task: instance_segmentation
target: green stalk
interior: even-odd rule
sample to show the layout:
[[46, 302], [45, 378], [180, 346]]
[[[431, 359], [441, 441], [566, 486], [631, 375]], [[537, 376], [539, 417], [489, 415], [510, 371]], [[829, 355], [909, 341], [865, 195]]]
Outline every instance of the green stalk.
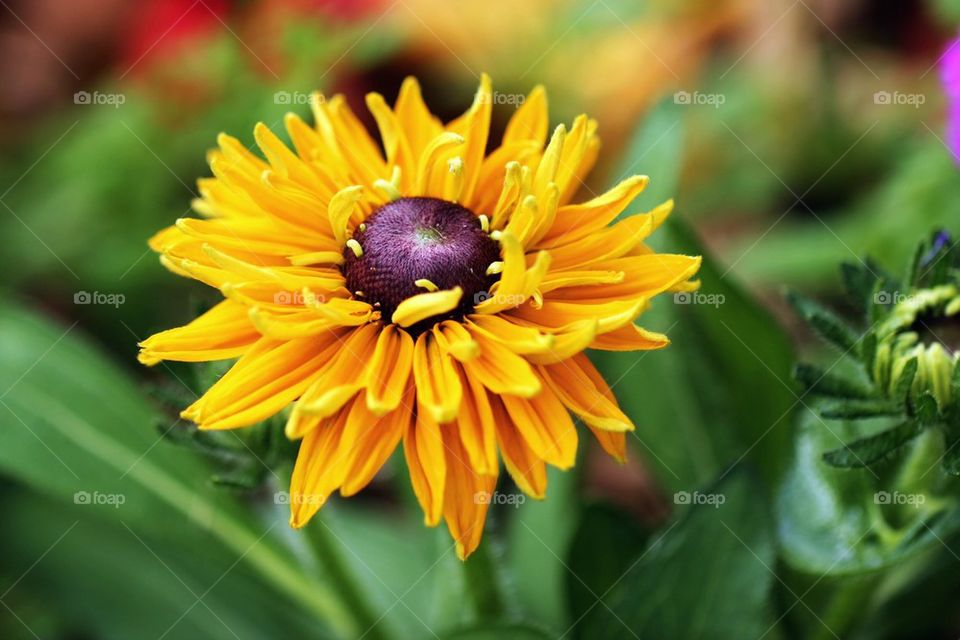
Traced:
[[488, 540], [481, 543], [468, 560], [462, 563], [464, 579], [467, 591], [471, 598], [475, 614], [478, 620], [494, 620], [502, 618], [505, 612], [505, 603], [500, 583], [497, 564], [491, 553], [492, 540]]
[[373, 640], [383, 640], [394, 635], [384, 632], [385, 621], [382, 616], [376, 615], [343, 557], [340, 548], [344, 546], [336, 537], [327, 524], [315, 516], [312, 524], [304, 529], [315, 557], [323, 567], [329, 583], [337, 585], [338, 594], [348, 609], [352, 612], [361, 631], [356, 635]]
[[836, 587], [830, 603], [821, 619], [822, 624], [816, 623], [816, 630], [811, 635], [811, 640], [835, 640], [836, 636], [849, 637], [851, 631], [859, 621], [865, 619], [868, 611], [868, 604], [880, 582], [878, 576], [871, 575], [848, 579]]
[[51, 394], [41, 393], [26, 393], [39, 406], [44, 406], [49, 422], [63, 435], [107, 465], [128, 476], [235, 552], [246, 562], [256, 569], [281, 592], [325, 623], [339, 637], [357, 637], [359, 625], [347, 604], [342, 600], [339, 590], [310, 579], [296, 566], [270, 546], [262, 543], [266, 534], [258, 535], [224, 510], [209, 502], [198, 508], [197, 495], [192, 489], [121, 444], [108, 438], [73, 413]]

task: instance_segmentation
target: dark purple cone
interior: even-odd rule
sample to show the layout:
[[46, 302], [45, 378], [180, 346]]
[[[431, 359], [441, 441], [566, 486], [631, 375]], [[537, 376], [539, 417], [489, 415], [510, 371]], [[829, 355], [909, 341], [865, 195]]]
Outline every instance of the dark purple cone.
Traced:
[[349, 290], [363, 292], [362, 300], [378, 306], [384, 322], [389, 322], [398, 305], [407, 298], [426, 291], [413, 283], [419, 279], [431, 280], [441, 290], [462, 286], [463, 294], [461, 305], [448, 317], [459, 317], [471, 311], [476, 303], [484, 299], [490, 287], [500, 276], [486, 276], [486, 270], [491, 263], [500, 259], [500, 246], [484, 232], [476, 215], [457, 204], [430, 197], [413, 197], [398, 199], [381, 207], [366, 220], [364, 231], [357, 230], [353, 236], [363, 248], [363, 255], [358, 258], [349, 247], [345, 248], [342, 270]]

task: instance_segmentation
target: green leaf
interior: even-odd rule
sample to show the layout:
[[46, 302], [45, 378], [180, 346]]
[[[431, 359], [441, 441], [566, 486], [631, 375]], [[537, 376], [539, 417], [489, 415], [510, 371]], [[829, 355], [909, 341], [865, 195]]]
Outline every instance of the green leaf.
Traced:
[[[314, 624], [301, 615], [292, 615], [286, 600], [272, 595], [247, 566], [236, 566], [237, 555], [215, 546], [205, 545], [199, 535], [192, 546], [114, 525], [113, 519], [91, 515], [89, 505], [73, 505], [21, 489], [6, 496], [0, 503], [9, 522], [29, 522], [29, 526], [6, 526], [4, 533], [4, 558], [0, 562], [24, 577], [4, 598], [32, 629], [53, 613], [71, 628], [72, 633], [42, 634], [47, 637], [81, 636], [118, 640], [139, 637], [188, 637], [233, 640], [237, 637], [270, 637], [280, 633], [300, 638], [313, 632]], [[35, 595], [40, 606], [32, 613], [29, 603]], [[117, 594], [125, 594], [123, 606], [117, 606]], [[256, 599], [257, 607], [237, 605]]]
[[716, 499], [690, 507], [678, 521], [653, 536], [653, 544], [631, 564], [623, 568], [624, 574], [613, 590], [588, 616], [584, 626], [589, 632], [586, 637], [603, 640], [630, 637], [683, 639], [724, 638], [759, 638], [775, 625], [768, 609], [770, 590], [774, 580], [775, 554], [771, 524], [764, 497], [757, 492], [757, 483], [741, 472], [734, 472], [704, 494]]
[[880, 278], [876, 275], [876, 271], [870, 263], [864, 265], [845, 262], [841, 264], [841, 275], [846, 291], [855, 301], [859, 309], [866, 311], [874, 302], [875, 292], [880, 282]]
[[825, 419], [857, 419], [896, 415], [903, 414], [903, 407], [899, 404], [886, 399], [879, 398], [877, 399], [830, 401], [823, 403], [820, 413]]
[[855, 347], [859, 339], [857, 333], [845, 322], [833, 313], [812, 300], [794, 292], [788, 293], [788, 299], [803, 319], [824, 339], [837, 347], [845, 353], [852, 351]]
[[542, 628], [532, 624], [490, 622], [477, 626], [458, 630], [441, 635], [442, 640], [545, 640], [555, 637]]
[[193, 457], [161, 440], [152, 427], [157, 418], [125, 374], [81, 340], [75, 329], [59, 327], [12, 305], [7, 297], [0, 307], [0, 332], [5, 338], [0, 347], [0, 389], [4, 389], [0, 410], [11, 427], [4, 432], [0, 451], [0, 471], [52, 497], [85, 506], [92, 517], [103, 518], [148, 535], [192, 545], [213, 545], [223, 548], [256, 570], [266, 585], [345, 636], [356, 632], [351, 614], [343, 608], [333, 587], [303, 573], [297, 560], [275, 540], [264, 536], [265, 528], [250, 510], [208, 484], [206, 471]]
[[[826, 424], [815, 414], [816, 406], [799, 414], [792, 463], [777, 492], [776, 503], [777, 530], [782, 557], [792, 567], [819, 580], [824, 577], [858, 575], [888, 567], [928, 549], [937, 547], [960, 527], [960, 511], [932, 513], [910, 507], [903, 508], [911, 518], [894, 526], [886, 521], [878, 497], [883, 492], [905, 491], [913, 493], [917, 488], [891, 486], [887, 479], [889, 470], [881, 464], [874, 468], [853, 471], [831, 467], [823, 462], [823, 452], [838, 448], [845, 442], [864, 437], [866, 428], [878, 433], [897, 425], [890, 420], [862, 421], [832, 421]], [[927, 445], [925, 439], [938, 436], [934, 430], [926, 430], [904, 446], [905, 457]], [[924, 464], [921, 473], [930, 465]]]
[[938, 404], [936, 399], [930, 391], [925, 391], [916, 402], [914, 410], [919, 424], [923, 426], [932, 426], [938, 423], [940, 419]]
[[875, 435], [857, 440], [841, 448], [825, 453], [823, 457], [825, 462], [835, 467], [846, 468], [854, 468], [868, 466], [883, 459], [917, 436], [921, 428], [913, 421], [907, 422]]
[[844, 398], [855, 398], [866, 399], [872, 395], [871, 390], [861, 383], [841, 374], [836, 374], [815, 366], [801, 363], [796, 366], [794, 373], [794, 377], [808, 392], [826, 396]]
[[908, 268], [908, 273], [909, 281], [912, 287], [919, 287], [922, 270], [921, 266], [924, 257], [928, 251], [930, 246], [927, 241], [921, 241], [917, 246], [911, 258]]
[[[791, 373], [794, 359], [791, 341], [774, 318], [744, 291], [704, 249], [695, 234], [676, 215], [653, 236], [658, 250], [704, 256], [699, 278], [703, 281], [700, 293], [719, 304], [677, 304], [672, 296], [659, 296], [637, 322], [643, 327], [667, 333], [673, 342], [666, 350], [638, 353], [595, 352], [592, 357], [638, 428], [628, 439], [669, 492], [692, 489], [710, 482], [727, 465], [746, 455], [771, 482], [783, 469], [789, 444], [789, 415], [796, 401]], [[750, 394], [744, 391], [745, 381], [750, 381]]]
[[918, 371], [918, 359], [915, 357], [909, 360], [904, 367], [900, 376], [897, 382], [894, 394], [894, 399], [899, 402], [905, 403], [910, 393]]

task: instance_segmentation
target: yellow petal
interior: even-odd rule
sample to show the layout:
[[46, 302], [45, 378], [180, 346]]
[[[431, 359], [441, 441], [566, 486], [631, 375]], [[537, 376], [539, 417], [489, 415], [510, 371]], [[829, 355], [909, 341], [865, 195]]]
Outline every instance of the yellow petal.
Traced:
[[460, 361], [467, 361], [480, 356], [480, 347], [461, 323], [452, 319], [441, 323], [434, 328], [433, 332], [442, 350]]
[[433, 334], [428, 331], [418, 336], [413, 355], [413, 370], [417, 391], [417, 399], [423, 410], [429, 413], [432, 422], [443, 424], [453, 421], [456, 417], [462, 399], [462, 387], [451, 357], [443, 352]]
[[349, 470], [345, 475], [340, 491], [343, 496], [354, 495], [365, 487], [374, 477], [397, 447], [411, 420], [412, 412], [408, 406], [402, 406], [385, 415], [378, 416], [368, 411], [366, 399], [358, 396], [354, 402], [347, 419], [341, 441], [337, 464], [346, 464]]
[[427, 412], [418, 412], [416, 420], [411, 422], [404, 437], [404, 452], [414, 492], [425, 514], [425, 525], [436, 526], [439, 522], [443, 512], [444, 496], [446, 480], [446, 459], [444, 445], [439, 426], [429, 418]]
[[[376, 324], [368, 324], [352, 331], [345, 339], [338, 342], [337, 354], [324, 368], [318, 371], [313, 382], [293, 408], [294, 414], [304, 413], [316, 417], [324, 417], [332, 415], [338, 411], [358, 392], [366, 386], [368, 368], [372, 359], [379, 328]], [[291, 438], [299, 437], [303, 434], [288, 431], [287, 436]]]
[[357, 203], [361, 199], [363, 192], [363, 186], [354, 185], [343, 188], [334, 195], [328, 206], [328, 218], [337, 244], [341, 246], [345, 244], [349, 236], [348, 225]]
[[379, 335], [370, 366], [366, 396], [367, 408], [379, 416], [392, 411], [400, 405], [412, 370], [414, 347], [414, 342], [407, 332], [393, 325], [386, 325]]
[[585, 355], [581, 354], [559, 363], [538, 368], [547, 385], [565, 406], [579, 417], [588, 425], [600, 430], [619, 432], [632, 431], [634, 427], [633, 423], [620, 409], [612, 393], [606, 383]]
[[342, 481], [348, 468], [338, 454], [341, 436], [345, 427], [347, 415], [343, 413], [335, 418], [323, 420], [306, 436], [301, 444], [290, 485], [291, 527], [302, 528], [326, 502]]
[[536, 142], [542, 147], [546, 140], [549, 122], [546, 93], [545, 88], [541, 85], [534, 88], [514, 114], [507, 125], [503, 138], [504, 145], [514, 142], [526, 140], [532, 140]]
[[480, 382], [466, 374], [461, 366], [458, 371], [464, 391], [463, 399], [456, 426], [472, 467], [479, 474], [497, 474], [498, 464], [496, 442], [496, 430], [490, 401], [486, 390]]
[[409, 327], [431, 317], [448, 313], [456, 308], [460, 303], [464, 291], [459, 286], [452, 289], [418, 294], [406, 299], [398, 305], [392, 316], [392, 322], [403, 327]]
[[506, 467], [517, 486], [525, 493], [536, 499], [542, 499], [545, 495], [547, 484], [547, 479], [545, 463], [533, 451], [520, 435], [503, 406], [498, 398], [491, 398], [491, 405], [493, 409], [496, 428], [498, 445]]
[[197, 362], [229, 359], [241, 356], [261, 337], [248, 318], [247, 307], [226, 299], [185, 326], [168, 330], [155, 334], [141, 343], [138, 358], [142, 364], [153, 365], [163, 360]]
[[492, 494], [496, 487], [497, 475], [482, 475], [475, 472], [466, 461], [467, 455], [455, 430], [449, 429], [443, 431], [446, 457], [446, 481], [443, 512], [445, 520], [451, 535], [455, 541], [457, 557], [463, 561], [477, 548], [482, 537], [484, 525]]
[[546, 462], [561, 469], [570, 469], [575, 463], [578, 438], [575, 426], [567, 411], [551, 390], [546, 389], [534, 397], [527, 399], [505, 395], [501, 399], [514, 424], [535, 454]]
[[494, 394], [508, 394], [523, 397], [532, 397], [541, 391], [541, 381], [526, 360], [517, 355], [507, 347], [487, 338], [479, 332], [472, 332], [475, 339], [480, 345], [481, 356], [463, 363], [468, 375], [474, 377]]

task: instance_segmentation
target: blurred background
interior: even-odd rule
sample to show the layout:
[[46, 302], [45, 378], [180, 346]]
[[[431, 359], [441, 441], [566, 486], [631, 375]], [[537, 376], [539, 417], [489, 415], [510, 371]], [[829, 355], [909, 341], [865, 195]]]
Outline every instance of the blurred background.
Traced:
[[[838, 264], [866, 255], [897, 271], [932, 228], [959, 230], [958, 165], [945, 144], [945, 101], [937, 62], [960, 26], [960, 1], [667, 0], [140, 0], [1, 0], [0, 5], [0, 309], [0, 457], [3, 551], [0, 561], [0, 638], [351, 636], [482, 638], [491, 615], [512, 625], [500, 637], [674, 637], [672, 623], [696, 630], [695, 608], [708, 601], [709, 631], [695, 637], [957, 637], [957, 557], [952, 536], [887, 559], [863, 551], [858, 528], [844, 532], [861, 563], [792, 563], [776, 502], [791, 460], [794, 415], [804, 404], [789, 379], [792, 360], [817, 351], [781, 298], [786, 286], [842, 306]], [[252, 145], [252, 126], [261, 120], [279, 133], [284, 112], [309, 113], [309, 91], [342, 92], [370, 126], [362, 96], [376, 90], [392, 101], [405, 75], [417, 75], [432, 109], [449, 120], [466, 108], [484, 70], [505, 96], [546, 85], [554, 124], [587, 112], [599, 121], [604, 150], [587, 187], [600, 191], [628, 172], [649, 174], [652, 187], [634, 210], [674, 196], [679, 220], [658, 239], [659, 250], [705, 252], [704, 291], [718, 303], [684, 306], [661, 301], [644, 324], [670, 334], [676, 344], [664, 353], [611, 355], [597, 361], [639, 427], [630, 464], [619, 468], [586, 446], [578, 472], [554, 475], [547, 502], [495, 508], [487, 539], [506, 601], [466, 603], [465, 578], [442, 533], [422, 529], [401, 468], [349, 503], [334, 503], [304, 540], [286, 530], [284, 506], [273, 497], [285, 484], [292, 451], [265, 427], [203, 441], [174, 416], [216, 372], [181, 365], [145, 370], [135, 360], [138, 339], [189, 320], [212, 293], [165, 271], [145, 245], [151, 234], [189, 212], [197, 178], [209, 175], [204, 156], [222, 130]], [[685, 505], [675, 497], [713, 482], [734, 482], [723, 494], [745, 496], [721, 522], [686, 521], [678, 548], [717, 549], [704, 559], [652, 545], [674, 526]], [[364, 594], [341, 625], [321, 595], [349, 577]], [[619, 613], [652, 600], [679, 603], [654, 621]], [[497, 104], [494, 131], [501, 132], [516, 104]], [[856, 619], [834, 613], [841, 598], [857, 604]], [[338, 564], [315, 550], [342, 547]], [[883, 585], [859, 596], [862, 581]]]

